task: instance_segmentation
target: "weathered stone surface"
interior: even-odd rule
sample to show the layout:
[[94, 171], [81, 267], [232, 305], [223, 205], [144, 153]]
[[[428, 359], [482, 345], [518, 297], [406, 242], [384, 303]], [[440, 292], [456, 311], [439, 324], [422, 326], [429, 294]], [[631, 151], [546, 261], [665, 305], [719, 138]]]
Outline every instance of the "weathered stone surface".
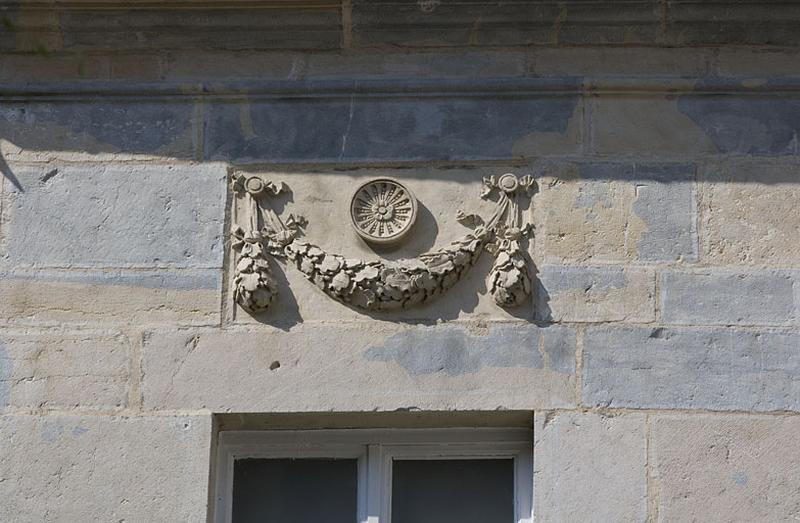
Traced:
[[466, 79], [508, 77], [523, 77], [526, 72], [526, 52], [519, 50], [500, 50], [440, 49], [411, 54], [401, 51], [389, 52], [373, 49], [362, 49], [335, 53], [286, 52], [282, 53], [245, 51], [235, 53], [223, 51], [176, 51], [168, 53], [165, 65], [165, 77], [170, 80], [206, 80], [211, 77], [218, 79], [241, 79], [297, 81], [309, 80], [318, 81], [359, 79], [364, 80], [424, 78], [462, 78]]
[[679, 163], [629, 163], [606, 162], [559, 165], [534, 165], [534, 170], [546, 173], [539, 181], [539, 193], [534, 199], [537, 256], [548, 262], [576, 261], [619, 262], [641, 261], [646, 262], [695, 260], [697, 256], [697, 233], [695, 225], [694, 165]]
[[645, 323], [655, 320], [655, 274], [652, 270], [637, 268], [556, 266], [548, 265], [539, 268], [539, 284], [536, 288], [534, 312], [537, 320], [559, 322], [617, 322], [621, 321]]
[[748, 331], [731, 329], [608, 327], [597, 327], [586, 331], [583, 353], [583, 401], [585, 405], [614, 407], [770, 411], [787, 410], [800, 411], [800, 406], [800, 333], [791, 332]]
[[104, 521], [206, 521], [209, 458], [211, 443], [211, 417], [207, 415], [142, 417], [111, 417], [64, 415], [36, 416], [9, 415], [0, 417], [0, 484], [0, 520], [19, 522]]
[[194, 101], [190, 96], [180, 100], [115, 100], [111, 98], [99, 98], [90, 91], [74, 101], [39, 102], [34, 100], [22, 101], [0, 101], [0, 137], [22, 150], [14, 155], [22, 159], [37, 158], [44, 152], [49, 152], [51, 157], [89, 159], [98, 154], [142, 155], [188, 159], [196, 159], [195, 126], [201, 123], [196, 120]]
[[59, 324], [63, 322], [77, 322], [98, 321], [130, 324], [153, 323], [215, 323], [219, 321], [221, 298], [221, 271], [217, 269], [161, 270], [100, 271], [86, 270], [20, 270], [0, 273], [0, 320], [12, 323]]
[[725, 77], [739, 77], [762, 78], [774, 75], [780, 77], [786, 75], [787, 71], [791, 71], [800, 58], [800, 50], [789, 48], [735, 48], [721, 48], [717, 50], [716, 67], [718, 74]]
[[353, 38], [355, 46], [373, 46], [377, 45], [411, 47], [550, 44], [577, 45], [590, 43], [605, 44], [634, 44], [654, 41], [659, 31], [659, 10], [656, 2], [610, 3], [565, 2], [559, 3], [506, 3], [464, 2], [452, 4], [446, 2], [405, 0], [388, 4], [376, 4], [367, 0], [355, 0], [353, 4]]
[[746, 1], [738, 2], [720, 1], [709, 1], [700, 3], [680, 2], [673, 2], [664, 8], [664, 40], [667, 44], [682, 46], [704, 44], [723, 44], [729, 46], [744, 45], [797, 46], [800, 42], [794, 21], [800, 17], [800, 8], [795, 2]]
[[0, 57], [0, 78], [5, 82], [18, 82], [71, 81], [89, 79], [108, 79], [110, 66], [108, 58], [103, 56], [67, 55], [46, 56], [25, 54], [9, 54]]
[[718, 146], [713, 138], [707, 135], [707, 129], [685, 112], [680, 104], [684, 100], [692, 100], [686, 103], [703, 103], [704, 98], [696, 98], [691, 94], [687, 94], [680, 102], [671, 97], [660, 95], [639, 95], [634, 94], [623, 96], [602, 96], [594, 98], [591, 105], [592, 117], [592, 144], [594, 152], [602, 154], [637, 155], [648, 157], [665, 157], [683, 160], [690, 157], [717, 152]]
[[680, 97], [677, 103], [678, 109], [695, 123], [696, 127], [702, 129], [708, 139], [712, 140], [716, 149], [723, 153], [767, 156], [800, 155], [800, 142], [797, 137], [800, 132], [800, 98], [790, 95], [776, 95], [768, 93], [757, 96], [744, 94], [740, 95], [696, 96], [689, 94]]
[[146, 408], [208, 409], [231, 412], [351, 411], [409, 409], [433, 410], [530, 409], [574, 405], [574, 374], [575, 332], [564, 327], [496, 326], [471, 332], [462, 327], [419, 327], [403, 328], [373, 325], [304, 325], [285, 332], [270, 329], [242, 330], [151, 331], [146, 335], [143, 350], [143, 397]]
[[0, 45], [5, 50], [31, 51], [46, 55], [58, 50], [85, 51], [113, 50], [120, 51], [178, 49], [339, 49], [342, 40], [341, 9], [336, 3], [308, 1], [299, 6], [296, 2], [286, 2], [256, 9], [243, 9], [239, 6], [222, 4], [216, 5], [157, 4], [128, 6], [123, 5], [118, 8], [82, 9], [74, 4], [65, 6], [56, 13], [46, 6], [21, 3], [10, 5], [3, 11], [4, 30], [0, 35]]
[[579, 142], [580, 114], [577, 96], [536, 97], [529, 95], [510, 97], [431, 97], [394, 95], [375, 98], [355, 94], [349, 97], [284, 100], [266, 100], [246, 96], [235, 102], [216, 101], [208, 109], [208, 123], [205, 142], [206, 156], [211, 159], [226, 160], [262, 159], [276, 161], [330, 161], [436, 159], [507, 159], [555, 152], [559, 153], [575, 151]]
[[595, 522], [626, 521], [645, 521], [647, 513], [645, 416], [636, 414], [606, 416], [593, 413], [544, 411], [536, 413], [534, 424], [534, 509], [536, 522], [569, 521]]
[[5, 184], [3, 236], [5, 243], [3, 261], [6, 266], [106, 266], [115, 267], [140, 266], [221, 267], [226, 181], [226, 169], [220, 165], [172, 165], [134, 164], [100, 165], [52, 165], [17, 167], [13, 172], [20, 186]]
[[705, 232], [702, 245], [704, 258], [716, 264], [739, 264], [746, 263], [788, 265], [800, 265], [800, 214], [796, 208], [800, 198], [800, 186], [796, 183], [800, 178], [800, 163], [795, 161], [743, 160], [715, 163], [703, 172], [702, 198], [700, 206], [702, 210], [702, 227]]
[[651, 443], [655, 482], [654, 498], [660, 521], [790, 521], [800, 519], [800, 477], [797, 473], [797, 465], [800, 461], [800, 448], [796, 444], [800, 423], [800, 417], [730, 415], [655, 416], [653, 423]]
[[52, 408], [114, 409], [124, 407], [127, 403], [128, 380], [130, 361], [130, 341], [118, 333], [83, 331], [77, 332], [51, 332], [31, 333], [5, 329], [0, 331], [0, 408], [13, 407], [32, 409]]
[[548, 75], [607, 76], [627, 75], [648, 76], [678, 76], [682, 77], [705, 76], [713, 65], [715, 50], [692, 48], [621, 47], [551, 47], [542, 46], [528, 49], [528, 70], [529, 74]]
[[663, 271], [661, 278], [662, 301], [661, 310], [664, 323], [702, 325], [706, 324], [741, 325], [788, 325], [797, 324], [797, 314], [793, 287], [798, 275], [790, 271], [734, 272], [724, 270], [698, 270], [690, 272], [680, 271]]

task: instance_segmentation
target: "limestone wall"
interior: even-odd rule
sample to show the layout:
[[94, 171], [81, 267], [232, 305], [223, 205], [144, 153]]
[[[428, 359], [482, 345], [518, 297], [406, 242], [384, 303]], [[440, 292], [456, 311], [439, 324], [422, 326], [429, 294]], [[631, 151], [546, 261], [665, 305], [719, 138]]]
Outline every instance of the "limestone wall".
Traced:
[[[800, 211], [800, 7], [790, 2], [752, 1], [514, 2], [353, 2], [254, 3], [167, 2], [135, 9], [111, 3], [9, 3], [0, 12], [0, 432], [0, 521], [206, 521], [213, 490], [210, 474], [217, 414], [426, 411], [535, 411], [535, 521], [791, 521], [800, 517], [800, 451]], [[535, 177], [537, 187], [526, 215], [535, 228], [528, 252], [537, 269], [532, 298], [520, 308], [505, 311], [487, 293], [488, 254], [439, 301], [409, 310], [366, 314], [332, 301], [293, 267], [273, 264], [279, 296], [266, 313], [253, 316], [234, 306], [231, 284], [235, 259], [227, 233], [236, 220], [230, 177], [233, 172], [261, 173], [292, 188], [277, 210], [307, 217], [306, 239], [347, 257], [396, 259], [416, 256], [464, 235], [455, 211], [491, 212], [480, 196], [482, 177], [510, 172]], [[394, 249], [372, 249], [349, 226], [349, 199], [359, 183], [378, 176], [394, 177], [415, 192], [421, 208], [412, 236]]]

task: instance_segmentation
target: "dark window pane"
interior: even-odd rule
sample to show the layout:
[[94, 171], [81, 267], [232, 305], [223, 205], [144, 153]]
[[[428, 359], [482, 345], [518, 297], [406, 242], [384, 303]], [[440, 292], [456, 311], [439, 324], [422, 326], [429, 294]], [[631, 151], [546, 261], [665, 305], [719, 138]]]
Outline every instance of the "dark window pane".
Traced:
[[512, 459], [482, 460], [397, 460], [393, 461], [392, 484], [392, 523], [514, 523], [513, 497], [514, 493], [514, 468]]
[[262, 523], [314, 523], [322, 521], [329, 523], [355, 523], [357, 516], [357, 459], [238, 459], [234, 465], [233, 504], [233, 523], [255, 522]]

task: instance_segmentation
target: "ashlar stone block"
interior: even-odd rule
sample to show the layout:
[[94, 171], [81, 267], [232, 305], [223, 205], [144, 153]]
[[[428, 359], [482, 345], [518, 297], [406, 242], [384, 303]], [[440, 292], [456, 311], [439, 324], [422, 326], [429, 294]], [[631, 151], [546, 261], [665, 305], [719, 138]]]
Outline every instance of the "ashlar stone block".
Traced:
[[658, 416], [652, 422], [652, 462], [654, 469], [654, 495], [659, 521], [704, 521], [708, 522], [791, 521], [800, 519], [800, 477], [797, 473], [797, 466], [800, 461], [800, 448], [797, 444], [797, 435], [800, 430], [800, 416], [708, 415]]
[[301, 412], [393, 410], [397, 409], [460, 410], [553, 408], [575, 405], [575, 331], [560, 326], [506, 325], [471, 330], [458, 326], [420, 327], [393, 327], [377, 324], [322, 324], [299, 325], [286, 332], [275, 329], [238, 328], [233, 330], [197, 329], [188, 331], [156, 330], [146, 333], [143, 349], [143, 396], [146, 409], [207, 409], [236, 412]]
[[74, 408], [93, 410], [119, 409], [127, 405], [130, 358], [130, 341], [120, 333], [84, 331], [66, 332], [43, 331], [36, 333], [8, 329], [0, 331], [0, 408], [11, 407], [28, 409], [51, 408], [63, 409]]
[[715, 163], [702, 172], [701, 200], [703, 237], [702, 249], [704, 258], [715, 264], [741, 264], [800, 265], [800, 214], [797, 207], [800, 200], [800, 162], [788, 159], [779, 161], [743, 159]]
[[636, 414], [609, 416], [592, 413], [543, 411], [535, 413], [534, 428], [534, 509], [536, 522], [558, 522], [579, 521], [583, 522], [644, 521], [647, 516], [645, 415]]
[[211, 452], [211, 415], [124, 417], [62, 415], [37, 416], [8, 415], [0, 417], [0, 520], [20, 523], [78, 521], [205, 521], [207, 514], [209, 463]]

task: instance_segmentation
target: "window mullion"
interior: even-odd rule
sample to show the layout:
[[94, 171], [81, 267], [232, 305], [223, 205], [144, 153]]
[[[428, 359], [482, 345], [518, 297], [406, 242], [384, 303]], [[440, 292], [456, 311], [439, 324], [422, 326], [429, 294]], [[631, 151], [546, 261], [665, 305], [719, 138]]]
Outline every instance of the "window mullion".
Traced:
[[367, 445], [366, 497], [366, 518], [362, 519], [362, 523], [381, 523], [382, 502], [383, 492], [383, 450], [382, 445], [376, 444]]

